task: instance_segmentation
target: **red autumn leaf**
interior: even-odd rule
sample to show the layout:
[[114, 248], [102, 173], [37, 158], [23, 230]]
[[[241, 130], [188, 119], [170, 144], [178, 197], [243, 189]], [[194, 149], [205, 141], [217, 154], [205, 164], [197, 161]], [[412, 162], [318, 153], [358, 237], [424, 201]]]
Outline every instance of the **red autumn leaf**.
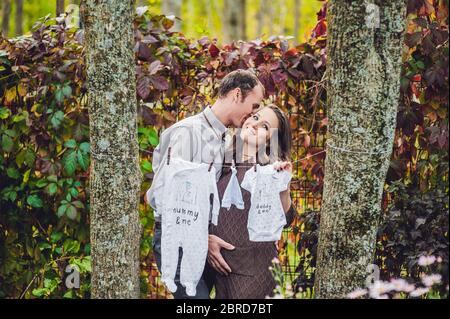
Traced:
[[298, 55], [298, 50], [296, 48], [292, 48], [290, 49], [285, 52], [285, 56], [286, 58], [290, 58]]
[[322, 36], [326, 34], [327, 29], [327, 25], [325, 21], [326, 20], [320, 20], [315, 27], [312, 32], [312, 38], [317, 38]]
[[209, 47], [208, 52], [209, 50], [210, 55], [214, 58], [218, 56], [220, 52], [220, 51], [217, 47], [216, 45], [212, 44]]

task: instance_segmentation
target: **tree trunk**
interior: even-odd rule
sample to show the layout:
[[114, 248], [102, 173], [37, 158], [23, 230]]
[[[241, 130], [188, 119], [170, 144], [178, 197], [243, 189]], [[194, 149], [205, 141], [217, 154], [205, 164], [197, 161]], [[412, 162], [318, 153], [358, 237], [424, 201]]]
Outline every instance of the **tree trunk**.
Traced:
[[227, 43], [238, 40], [246, 40], [246, 0], [224, 0], [223, 20], [223, 24], [224, 42]]
[[63, 0], [57, 0], [56, 3], [56, 15], [57, 17], [64, 13], [65, 11], [65, 1]]
[[329, 26], [327, 47], [328, 57], [327, 69], [328, 77], [329, 134], [327, 141], [327, 155], [325, 163], [325, 175], [315, 283], [315, 297], [320, 298], [341, 298], [358, 287], [363, 287], [368, 274], [366, 270], [368, 265], [373, 264], [378, 224], [381, 214], [381, 202], [384, 184], [393, 145], [397, 109], [399, 101], [400, 75], [402, 60], [402, 49], [406, 11], [406, 5], [404, 0], [375, 1], [376, 5], [360, 2], [336, 1], [329, 1], [327, 18]]
[[15, 21], [15, 30], [16, 36], [19, 36], [23, 34], [23, 0], [16, 0], [16, 4]]
[[139, 282], [139, 252], [141, 228], [139, 220], [138, 208], [141, 179], [137, 135], [137, 109], [133, 28], [134, 0], [84, 0], [84, 11], [89, 116], [90, 120], [91, 167], [90, 178], [90, 231], [92, 250], [92, 273], [91, 292], [93, 298], [139, 298], [140, 293]]
[[5, 38], [8, 37], [9, 29], [9, 22], [10, 18], [11, 4], [10, 0], [5, 0], [3, 1], [2, 20], [2, 33]]
[[300, 16], [301, 0], [295, 0], [294, 7], [294, 43], [297, 44], [298, 44], [299, 40], [300, 22]]
[[[181, 18], [181, 13], [182, 1], [180, 0], [162, 0], [162, 13], [165, 15], [173, 15], [179, 18]], [[175, 20], [175, 23], [173, 29], [175, 31], [180, 31], [181, 29], [181, 24], [179, 20]]]
[[262, 36], [265, 24], [267, 10], [267, 6], [268, 6], [267, 0], [260, 0], [260, 3], [259, 10], [256, 17], [257, 19], [257, 37], [261, 37]]

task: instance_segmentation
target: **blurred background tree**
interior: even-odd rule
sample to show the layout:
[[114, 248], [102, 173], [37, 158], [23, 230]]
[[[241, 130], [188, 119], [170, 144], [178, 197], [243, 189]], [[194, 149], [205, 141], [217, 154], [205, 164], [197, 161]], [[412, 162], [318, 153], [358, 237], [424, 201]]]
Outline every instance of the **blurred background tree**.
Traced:
[[[175, 28], [190, 38], [199, 38], [204, 35], [217, 38], [221, 42], [230, 42], [236, 40], [250, 40], [258, 38], [266, 39], [274, 35], [293, 36], [296, 43], [305, 41], [311, 29], [316, 25], [316, 14], [324, 2], [316, 0], [185, 0], [136, 0], [136, 6], [148, 6], [151, 13], [173, 15], [178, 17], [182, 20], [176, 22]], [[48, 14], [52, 16], [58, 15], [71, 4], [79, 4], [81, 0], [52, 0], [48, 1], [34, 0], [0, 0], [1, 19], [2, 33], [8, 37], [13, 37], [27, 34], [38, 19]]]

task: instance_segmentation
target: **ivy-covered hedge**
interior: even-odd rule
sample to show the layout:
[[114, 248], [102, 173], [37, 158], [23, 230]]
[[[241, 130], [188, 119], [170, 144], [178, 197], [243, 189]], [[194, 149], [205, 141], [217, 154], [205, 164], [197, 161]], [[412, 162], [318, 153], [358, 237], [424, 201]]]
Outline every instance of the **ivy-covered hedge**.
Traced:
[[[83, 30], [66, 28], [64, 21], [46, 17], [37, 23], [31, 36], [0, 40], [0, 297], [80, 298], [89, 296], [90, 257], [89, 230], [89, 121], [86, 100]], [[284, 37], [219, 46], [214, 39], [202, 38], [197, 41], [186, 39], [182, 34], [170, 31], [173, 21], [164, 16], [136, 15], [134, 22], [137, 80], [137, 95], [139, 102], [139, 146], [141, 150], [141, 168], [145, 178], [141, 196], [150, 185], [152, 175], [151, 154], [158, 141], [159, 132], [176, 121], [199, 110], [214, 99], [218, 82], [226, 73], [237, 68], [254, 68], [266, 88], [267, 98], [289, 112], [296, 150], [293, 160], [321, 151], [324, 141], [327, 122], [325, 81], [326, 7], [318, 13], [318, 23], [309, 42], [292, 48]], [[398, 116], [396, 145], [389, 173], [387, 186], [396, 181], [422, 194], [439, 187], [444, 194], [448, 192], [448, 160], [448, 40], [448, 17], [441, 12], [448, 7], [440, 1], [432, 8], [427, 1], [410, 1], [409, 34], [406, 40], [404, 74], [402, 82], [402, 101]], [[323, 171], [323, 153], [298, 164], [292, 191], [300, 210], [304, 210], [303, 197], [313, 196], [319, 200], [322, 188]], [[141, 202], [140, 214], [145, 233], [141, 243], [142, 296], [164, 296], [165, 290], [157, 284], [151, 251], [153, 220], [151, 210]], [[318, 215], [306, 222], [304, 213], [293, 230], [291, 240], [299, 240], [298, 251], [301, 258], [299, 268], [314, 267], [314, 232]], [[400, 245], [394, 232], [401, 220], [391, 219], [380, 240], [387, 238], [393, 242], [390, 249], [380, 252], [384, 259], [394, 261], [395, 265], [387, 263], [382, 267], [390, 274], [403, 267], [409, 259], [396, 259]], [[77, 265], [80, 271], [80, 289], [68, 289], [65, 280], [71, 272], [66, 265]], [[441, 234], [448, 245], [448, 224], [434, 222], [435, 217], [431, 217], [421, 227], [433, 222], [437, 230], [424, 235]], [[303, 288], [311, 285], [313, 273], [307, 272], [299, 282]], [[441, 216], [448, 211], [448, 205], [442, 204], [431, 216]], [[386, 192], [387, 202], [396, 202], [396, 197]], [[425, 252], [436, 253], [434, 247], [425, 245]], [[416, 244], [406, 240], [408, 247]], [[448, 266], [448, 255], [443, 257]]]

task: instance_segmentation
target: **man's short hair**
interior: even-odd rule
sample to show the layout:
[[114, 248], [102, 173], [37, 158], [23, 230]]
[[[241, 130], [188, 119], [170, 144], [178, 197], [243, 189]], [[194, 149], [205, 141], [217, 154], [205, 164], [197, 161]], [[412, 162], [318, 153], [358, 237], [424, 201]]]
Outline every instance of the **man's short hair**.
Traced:
[[218, 94], [221, 99], [227, 96], [229, 92], [237, 88], [241, 89], [242, 95], [242, 101], [246, 98], [249, 93], [258, 85], [260, 85], [262, 89], [264, 95], [264, 87], [255, 74], [251, 70], [238, 69], [227, 74], [222, 80], [219, 86], [218, 90]]

